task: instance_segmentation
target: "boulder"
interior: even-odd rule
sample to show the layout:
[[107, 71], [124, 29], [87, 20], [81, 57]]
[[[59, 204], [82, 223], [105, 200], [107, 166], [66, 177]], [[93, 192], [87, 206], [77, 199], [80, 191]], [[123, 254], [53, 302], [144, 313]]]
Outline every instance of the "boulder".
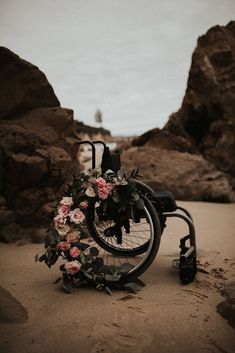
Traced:
[[48, 204], [55, 203], [73, 177], [77, 175], [80, 167], [77, 158], [77, 144], [75, 124], [72, 109], [61, 108], [52, 88], [45, 76], [38, 68], [22, 59], [7, 49], [0, 47], [0, 78], [1, 82], [0, 93], [0, 187], [1, 203], [0, 210], [1, 218], [0, 241], [9, 242], [24, 239], [30, 239], [37, 242], [44, 239], [42, 230], [36, 231], [43, 228], [49, 217], [53, 217], [53, 213]]
[[192, 62], [189, 74], [187, 89], [180, 110], [172, 115], [163, 130], [168, 132], [178, 137], [186, 138], [202, 153], [204, 157], [210, 161], [220, 170], [229, 174], [235, 179], [235, 70], [235, 20], [226, 26], [217, 26], [213, 27], [204, 35], [199, 37], [197, 45], [192, 57]]
[[223, 318], [227, 320], [230, 325], [235, 329], [235, 282], [232, 282], [227, 284], [222, 292], [222, 294], [225, 298], [225, 300], [218, 304], [217, 307], [217, 311]]
[[0, 323], [22, 323], [27, 321], [28, 319], [28, 315], [27, 311], [20, 302], [16, 299], [6, 290], [2, 287], [0, 285]]
[[214, 26], [204, 35], [199, 38], [196, 49], [193, 54], [186, 92], [181, 107], [178, 112], [172, 114], [163, 129], [154, 129], [133, 140], [132, 146], [140, 146], [137, 150], [129, 149], [123, 153], [123, 158], [124, 165], [133, 169], [139, 167], [146, 181], [159, 190], [170, 189], [179, 199], [229, 202], [234, 201], [235, 179], [235, 42], [235, 23], [234, 21], [225, 26]]
[[122, 157], [122, 165], [127, 174], [134, 169], [140, 168], [139, 172], [143, 181], [157, 191], [170, 190], [174, 195], [176, 199], [185, 200], [223, 202], [229, 202], [234, 201], [233, 191], [226, 175], [216, 169], [214, 165], [206, 160], [200, 155], [179, 152], [177, 151], [160, 149], [147, 146], [141, 147], [133, 147], [123, 152]]
[[139, 137], [135, 138], [132, 142], [132, 146], [144, 146], [142, 145], [150, 146], [161, 149], [170, 150], [175, 150], [181, 152], [197, 153], [197, 148], [187, 139], [181, 136], [174, 135], [167, 131], [162, 130], [158, 128], [155, 128], [143, 134]]
[[0, 118], [11, 117], [28, 111], [35, 108], [44, 107], [52, 107], [61, 106], [53, 90], [46, 77], [37, 67], [22, 59], [7, 48], [0, 47], [0, 80], [1, 84], [0, 95]]

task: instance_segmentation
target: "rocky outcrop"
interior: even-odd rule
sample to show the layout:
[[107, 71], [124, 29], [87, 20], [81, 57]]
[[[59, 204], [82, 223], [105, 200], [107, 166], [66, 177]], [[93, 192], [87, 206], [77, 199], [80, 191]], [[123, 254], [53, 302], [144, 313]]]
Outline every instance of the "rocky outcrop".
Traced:
[[158, 149], [149, 146], [133, 147], [123, 152], [122, 159], [122, 165], [128, 175], [134, 168], [140, 167], [141, 180], [150, 186], [156, 191], [169, 190], [173, 193], [176, 199], [183, 200], [225, 202], [230, 202], [233, 200], [231, 186], [226, 176], [221, 172], [216, 169], [214, 165], [206, 160], [200, 155], [179, 152], [172, 150]]
[[[134, 157], [132, 151], [123, 153], [124, 164], [128, 164], [129, 168], [142, 167], [144, 162], [145, 169], [141, 171], [150, 184], [161, 190], [167, 188], [173, 191], [178, 198], [191, 200], [234, 201], [235, 177], [235, 52], [235, 22], [230, 22], [226, 27], [218, 26], [213, 27], [203, 36], [199, 38], [197, 46], [193, 54], [186, 93], [179, 111], [171, 115], [163, 130], [155, 129], [149, 131], [133, 141], [132, 146], [140, 146], [137, 153], [142, 156], [143, 164], [138, 155]], [[150, 151], [147, 147], [152, 148], [150, 157]], [[133, 156], [132, 162], [128, 159]]]
[[76, 131], [79, 137], [82, 139], [87, 137], [91, 139], [95, 139], [99, 137], [99, 138], [106, 139], [106, 140], [111, 138], [111, 132], [108, 130], [102, 127], [96, 127], [87, 125], [82, 122], [76, 121], [75, 119], [75, 123]]
[[145, 133], [139, 137], [132, 140], [132, 146], [144, 146], [142, 145], [151, 146], [160, 149], [171, 150], [175, 150], [181, 152], [186, 152], [193, 153], [197, 152], [197, 151], [196, 147], [192, 145], [192, 143], [188, 140], [180, 136], [174, 135], [167, 131], [162, 130], [158, 128], [155, 128]]
[[222, 294], [225, 298], [225, 300], [217, 305], [217, 310], [220, 315], [225, 319], [226, 319], [231, 326], [235, 329], [235, 282], [232, 282], [227, 284], [222, 292]]
[[22, 323], [27, 321], [28, 319], [28, 314], [26, 310], [20, 302], [16, 299], [6, 290], [0, 286], [0, 323]]
[[216, 26], [210, 29], [205, 35], [200, 37], [196, 48], [193, 54], [186, 93], [181, 107], [179, 111], [171, 116], [164, 129], [175, 136], [187, 139], [202, 153], [204, 157], [213, 163], [218, 169], [231, 175], [235, 178], [235, 88], [235, 22], [230, 22], [226, 27]]
[[76, 133], [72, 110], [61, 108], [52, 88], [44, 75], [38, 68], [23, 60], [6, 48], [0, 48], [0, 78], [1, 82], [0, 95], [0, 240], [7, 242], [23, 238], [27, 238], [42, 242], [45, 231], [45, 226], [49, 217], [53, 214], [57, 197], [61, 194], [67, 184], [78, 171]]
[[0, 46], [0, 80], [1, 84], [0, 97], [0, 119], [6, 117], [12, 118], [14, 116], [28, 111], [35, 108], [44, 107], [51, 107], [60, 106], [60, 103], [55, 95], [52, 87], [47, 80], [45, 75], [35, 66], [28, 62], [20, 58], [15, 54], [6, 48]]

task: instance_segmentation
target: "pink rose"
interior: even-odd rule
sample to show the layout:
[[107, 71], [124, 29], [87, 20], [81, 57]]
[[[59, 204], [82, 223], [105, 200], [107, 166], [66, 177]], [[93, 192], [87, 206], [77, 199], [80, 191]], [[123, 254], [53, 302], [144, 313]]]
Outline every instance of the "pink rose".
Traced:
[[104, 188], [98, 191], [99, 197], [100, 199], [104, 200], [108, 198], [109, 194], [109, 192], [105, 191]]
[[96, 181], [96, 182], [98, 186], [98, 188], [101, 188], [105, 186], [106, 184], [105, 178], [104, 180], [102, 177], [99, 177]]
[[86, 209], [88, 206], [88, 202], [89, 201], [85, 200], [81, 202], [80, 201], [79, 208], [84, 209]]
[[68, 216], [70, 209], [70, 207], [66, 205], [61, 205], [58, 209], [58, 214], [62, 216], [63, 217], [64, 217]]
[[76, 243], [80, 238], [80, 234], [78, 232], [74, 231], [75, 232], [69, 232], [71, 233], [67, 234], [67, 242], [72, 243]]
[[70, 250], [70, 256], [74, 258], [77, 258], [78, 257], [80, 253], [80, 249], [76, 247], [72, 247]]
[[63, 197], [61, 201], [60, 202], [60, 203], [62, 206], [66, 206], [71, 207], [73, 205], [73, 201], [72, 197]]
[[98, 194], [100, 199], [104, 200], [107, 199], [114, 186], [110, 183], [107, 183], [106, 180], [101, 177], [99, 177], [96, 182], [97, 182], [98, 190]]
[[65, 241], [62, 241], [56, 245], [57, 249], [62, 250], [60, 251], [64, 251], [67, 250], [71, 248], [71, 244], [69, 244], [69, 243]]
[[55, 227], [55, 228], [57, 231], [61, 236], [65, 236], [70, 230], [70, 227], [66, 224], [57, 224]]
[[106, 187], [109, 192], [111, 192], [113, 190], [114, 186], [114, 185], [110, 183], [106, 183]]
[[54, 218], [54, 222], [55, 226], [57, 226], [64, 225], [66, 222], [66, 218], [64, 217], [60, 214], [59, 214]]
[[65, 268], [67, 272], [68, 273], [73, 275], [74, 274], [78, 272], [79, 272], [79, 271], [81, 267], [80, 261], [79, 263], [77, 260], [73, 260], [75, 261], [68, 262], [65, 264]]
[[107, 185], [103, 187], [98, 189], [99, 198], [101, 198], [103, 200], [107, 199], [109, 195], [113, 188], [112, 184], [105, 184]]
[[82, 223], [84, 221], [85, 217], [85, 216], [82, 211], [78, 208], [75, 209], [69, 212], [70, 221], [76, 224]]

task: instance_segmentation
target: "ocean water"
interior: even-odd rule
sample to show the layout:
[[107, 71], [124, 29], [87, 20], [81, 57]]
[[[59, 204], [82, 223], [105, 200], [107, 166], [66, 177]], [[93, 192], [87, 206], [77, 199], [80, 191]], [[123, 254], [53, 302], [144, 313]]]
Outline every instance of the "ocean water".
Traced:
[[171, 113], [179, 109], [185, 92], [192, 53], [195, 47], [198, 36], [203, 34], [212, 26], [218, 24], [225, 25], [232, 19], [230, 15], [235, 13], [235, 0], [179, 0], [175, 1], [169, 0], [162, 1], [154, 0], [59, 0], [55, 2], [46, 0], [20, 0], [2, 0], [0, 15], [0, 43], [37, 66], [47, 75], [63, 107], [73, 108], [75, 119], [94, 125], [94, 116], [97, 109], [103, 112], [103, 126], [108, 129], [115, 135], [134, 135], [143, 133], [152, 128], [163, 126]]

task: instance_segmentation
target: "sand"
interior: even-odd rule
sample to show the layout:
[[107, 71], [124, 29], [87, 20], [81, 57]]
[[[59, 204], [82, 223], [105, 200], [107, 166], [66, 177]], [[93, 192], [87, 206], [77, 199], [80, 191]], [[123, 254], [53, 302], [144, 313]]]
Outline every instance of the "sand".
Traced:
[[189, 202], [178, 202], [191, 211], [195, 220], [200, 267], [205, 272], [199, 272], [195, 282], [187, 286], [181, 285], [177, 273], [171, 266], [172, 259], [178, 257], [178, 244], [180, 236], [186, 234], [186, 228], [180, 220], [170, 220], [162, 238], [160, 249], [157, 257], [152, 265], [140, 278], [147, 284], [138, 294], [128, 294], [122, 291], [115, 291], [111, 297], [94, 289], [82, 288], [69, 295], [62, 291], [59, 284], [52, 283], [61, 274], [57, 264], [49, 270], [44, 264], [34, 262], [35, 253], [43, 251], [43, 244], [28, 244], [21, 246], [0, 244], [1, 285], [27, 310], [29, 320], [22, 322], [0, 322], [1, 340], [1, 352], [65, 353], [102, 353], [129, 353], [134, 352], [139, 353], [198, 352], [235, 352], [235, 331], [216, 311], [217, 304], [223, 300], [220, 291], [226, 283], [235, 279], [235, 204], [216, 204]]

